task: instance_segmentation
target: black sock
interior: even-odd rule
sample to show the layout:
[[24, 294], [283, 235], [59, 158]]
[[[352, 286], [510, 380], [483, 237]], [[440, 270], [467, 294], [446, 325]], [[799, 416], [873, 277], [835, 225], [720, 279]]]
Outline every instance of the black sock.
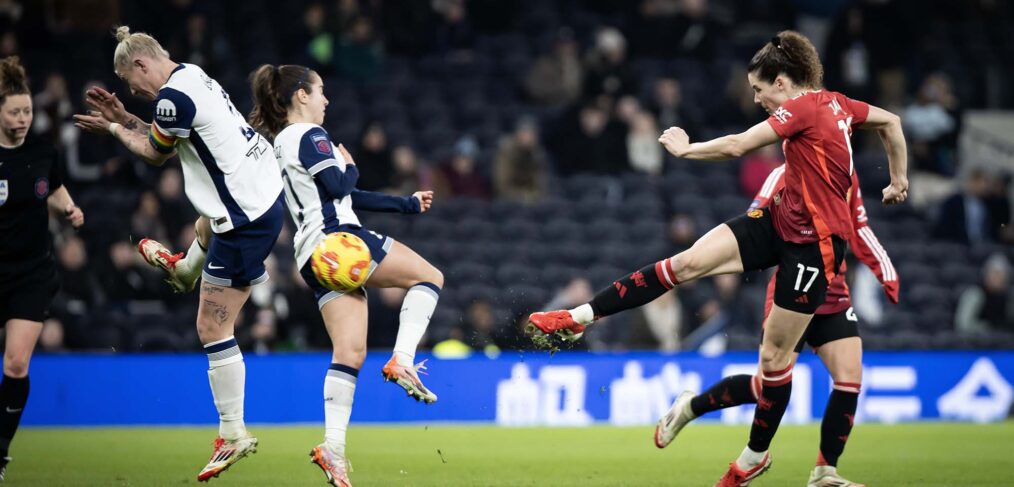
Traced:
[[[835, 388], [832, 392], [826, 407], [821, 426], [820, 457], [817, 462], [819, 464], [823, 463], [830, 466], [836, 466], [839, 458], [843, 451], [852, 427], [857, 405], [859, 384], [853, 384], [835, 383]], [[839, 389], [839, 387], [851, 389], [847, 391]]]
[[757, 403], [751, 386], [754, 376], [744, 374], [726, 377], [701, 394], [692, 399], [690, 405], [693, 412], [698, 417], [709, 412], [749, 403]]
[[761, 396], [758, 400], [752, 425], [748, 447], [755, 452], [767, 451], [785, 412], [791, 395], [791, 377], [792, 364], [784, 370], [772, 372], [763, 372], [761, 383]]
[[599, 292], [592, 300], [590, 304], [596, 318], [609, 316], [625, 310], [641, 306], [654, 300], [678, 284], [670, 265], [670, 259], [665, 259], [634, 272], [616, 281], [610, 286]]
[[29, 394], [29, 377], [19, 378], [10, 377], [5, 374], [0, 382], [0, 408], [4, 408], [0, 412], [0, 457], [8, 457], [9, 446], [18, 428], [21, 416]]

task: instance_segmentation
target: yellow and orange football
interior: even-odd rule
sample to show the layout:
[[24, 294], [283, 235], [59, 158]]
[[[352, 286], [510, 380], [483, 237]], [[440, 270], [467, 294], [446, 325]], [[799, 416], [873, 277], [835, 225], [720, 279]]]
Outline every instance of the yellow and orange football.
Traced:
[[317, 244], [310, 259], [312, 271], [322, 286], [334, 291], [346, 293], [359, 289], [365, 282], [370, 268], [371, 258], [370, 250], [363, 240], [357, 236], [346, 232], [338, 232], [329, 234]]

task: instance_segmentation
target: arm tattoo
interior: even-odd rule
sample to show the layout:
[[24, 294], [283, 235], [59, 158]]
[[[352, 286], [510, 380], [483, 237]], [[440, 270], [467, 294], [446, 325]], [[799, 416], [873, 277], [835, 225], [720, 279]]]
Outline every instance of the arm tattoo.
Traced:
[[147, 135], [150, 129], [150, 124], [145, 123], [136, 116], [132, 114], [128, 114], [129, 118], [123, 125], [126, 129], [143, 134]]

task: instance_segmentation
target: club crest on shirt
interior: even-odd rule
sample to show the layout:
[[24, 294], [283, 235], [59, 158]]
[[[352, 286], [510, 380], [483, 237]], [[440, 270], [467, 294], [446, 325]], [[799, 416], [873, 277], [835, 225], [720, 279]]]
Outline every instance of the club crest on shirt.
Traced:
[[752, 209], [747, 212], [747, 216], [751, 218], [761, 218], [763, 215], [763, 211], [760, 209]]
[[42, 177], [37, 179], [34, 185], [35, 193], [38, 198], [43, 199], [47, 197], [49, 193], [49, 183], [48, 178]]
[[322, 134], [317, 135], [311, 135], [311, 141], [318, 152], [323, 155], [331, 155], [332, 153], [331, 143], [327, 136]]
[[0, 205], [3, 205], [6, 201], [8, 197], [8, 180], [0, 180]]
[[176, 121], [176, 106], [170, 99], [160, 99], [156, 106], [156, 119], [162, 122], [171, 123]]
[[792, 113], [787, 110], [783, 107], [779, 107], [774, 113], [773, 115], [781, 124], [785, 124], [787, 121], [787, 119], [793, 117]]

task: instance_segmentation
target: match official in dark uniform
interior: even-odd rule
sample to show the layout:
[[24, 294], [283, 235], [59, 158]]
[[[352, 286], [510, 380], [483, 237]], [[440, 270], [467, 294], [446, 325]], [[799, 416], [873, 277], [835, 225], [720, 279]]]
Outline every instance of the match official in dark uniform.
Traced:
[[48, 228], [50, 212], [63, 216], [76, 228], [83, 224], [85, 217], [64, 186], [55, 150], [50, 144], [29, 135], [33, 116], [32, 100], [25, 72], [17, 57], [0, 59], [0, 323], [5, 326], [5, 347], [3, 359], [3, 377], [0, 383], [0, 481], [5, 478], [10, 443], [17, 429], [29, 392], [28, 366], [52, 300], [59, 287], [51, 235]]

